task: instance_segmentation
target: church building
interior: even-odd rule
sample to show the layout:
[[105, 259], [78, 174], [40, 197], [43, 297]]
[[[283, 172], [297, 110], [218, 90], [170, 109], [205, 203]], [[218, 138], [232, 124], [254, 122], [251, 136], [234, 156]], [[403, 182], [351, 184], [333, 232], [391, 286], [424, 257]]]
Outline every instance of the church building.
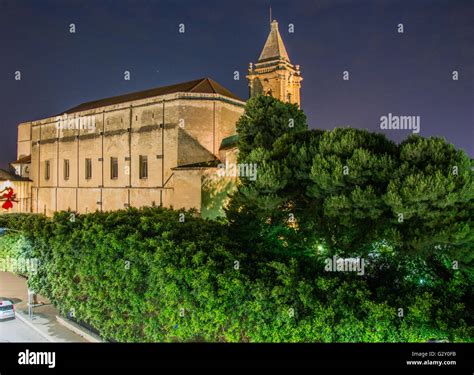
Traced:
[[[218, 166], [222, 164], [235, 164], [237, 159], [236, 136], [236, 123], [244, 111], [245, 101], [209, 77], [196, 80], [84, 103], [51, 117], [19, 124], [17, 160], [11, 163], [22, 183], [20, 200], [29, 204], [15, 205], [9, 212], [30, 212], [51, 215], [56, 211], [69, 210], [81, 213], [116, 210], [128, 207], [159, 206], [190, 209], [194, 208], [204, 217], [220, 216], [228, 194], [235, 185], [235, 178], [218, 176]], [[300, 88], [302, 79], [299, 66], [291, 63], [278, 28], [278, 23], [273, 20], [267, 40], [257, 62], [250, 65], [247, 76], [250, 96], [262, 94], [300, 105]], [[15, 190], [16, 181], [7, 181]]]

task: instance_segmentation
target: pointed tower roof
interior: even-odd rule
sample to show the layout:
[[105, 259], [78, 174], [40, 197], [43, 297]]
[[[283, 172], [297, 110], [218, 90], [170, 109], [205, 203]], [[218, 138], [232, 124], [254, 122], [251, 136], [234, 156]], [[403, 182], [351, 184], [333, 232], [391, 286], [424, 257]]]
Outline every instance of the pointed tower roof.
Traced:
[[278, 23], [275, 19], [271, 23], [271, 29], [263, 49], [261, 53], [258, 61], [273, 59], [285, 59], [289, 62], [289, 57], [288, 55], [278, 28]]

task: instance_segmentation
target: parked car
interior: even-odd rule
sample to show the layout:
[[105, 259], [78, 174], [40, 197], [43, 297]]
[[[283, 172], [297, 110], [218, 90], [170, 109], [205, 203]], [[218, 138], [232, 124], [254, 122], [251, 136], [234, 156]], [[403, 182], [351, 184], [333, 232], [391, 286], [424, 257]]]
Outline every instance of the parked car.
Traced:
[[15, 318], [15, 313], [14, 304], [10, 301], [2, 300], [4, 301], [0, 301], [0, 320], [12, 318]]

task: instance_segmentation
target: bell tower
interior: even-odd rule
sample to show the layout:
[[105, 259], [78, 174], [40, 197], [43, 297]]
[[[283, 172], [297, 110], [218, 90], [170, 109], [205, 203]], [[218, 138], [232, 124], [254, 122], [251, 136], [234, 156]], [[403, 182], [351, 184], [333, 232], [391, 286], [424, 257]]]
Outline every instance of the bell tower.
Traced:
[[247, 76], [249, 87], [249, 93], [251, 97], [259, 94], [270, 95], [284, 102], [295, 103], [300, 107], [300, 90], [302, 78], [299, 65], [292, 65], [289, 58], [278, 28], [278, 22], [274, 19], [271, 23], [271, 29], [263, 49], [257, 63], [250, 63]]

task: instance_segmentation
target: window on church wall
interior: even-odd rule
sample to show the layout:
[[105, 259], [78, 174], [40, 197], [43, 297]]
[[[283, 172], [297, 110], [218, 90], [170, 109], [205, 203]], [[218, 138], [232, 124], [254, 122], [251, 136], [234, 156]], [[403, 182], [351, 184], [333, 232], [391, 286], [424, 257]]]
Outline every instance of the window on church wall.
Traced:
[[64, 159], [63, 171], [64, 179], [65, 180], [69, 180], [70, 172], [70, 164], [68, 159]]
[[91, 179], [92, 177], [92, 159], [88, 158], [86, 158], [85, 161], [85, 178], [87, 179]]
[[141, 155], [139, 157], [139, 177], [140, 179], [144, 179], [148, 178], [148, 161], [147, 156]]
[[111, 157], [110, 161], [111, 165], [110, 167], [111, 175], [111, 179], [117, 179], [118, 177], [118, 158], [114, 157]]
[[45, 180], [49, 180], [50, 178], [50, 161], [48, 160], [46, 161], [45, 162]]

